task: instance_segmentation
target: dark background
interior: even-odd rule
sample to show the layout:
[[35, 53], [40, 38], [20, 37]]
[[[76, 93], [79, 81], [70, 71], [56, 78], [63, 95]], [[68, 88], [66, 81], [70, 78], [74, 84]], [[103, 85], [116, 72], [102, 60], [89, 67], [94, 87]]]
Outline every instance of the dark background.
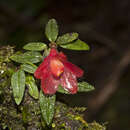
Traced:
[[83, 93], [72, 96], [66, 97], [62, 97], [62, 100], [67, 99], [65, 102], [73, 106], [87, 106], [88, 110], [85, 114], [85, 119], [89, 122], [95, 120], [101, 123], [107, 122], [107, 126], [109, 130], [130, 130], [130, 65], [130, 26], [128, 26], [130, 22], [130, 4], [129, 0], [36, 0], [0, 0], [0, 45], [13, 45], [17, 48], [21, 47], [25, 44], [31, 41], [41, 41], [48, 42], [45, 37], [44, 32], [45, 23], [51, 18], [55, 18], [60, 26], [60, 34], [71, 32], [78, 32], [80, 39], [84, 41], [90, 45], [91, 49], [89, 52], [77, 52], [60, 49], [68, 55], [68, 59], [74, 63], [78, 65], [85, 70], [85, 74], [83, 79], [95, 86], [96, 90], [87, 94]]

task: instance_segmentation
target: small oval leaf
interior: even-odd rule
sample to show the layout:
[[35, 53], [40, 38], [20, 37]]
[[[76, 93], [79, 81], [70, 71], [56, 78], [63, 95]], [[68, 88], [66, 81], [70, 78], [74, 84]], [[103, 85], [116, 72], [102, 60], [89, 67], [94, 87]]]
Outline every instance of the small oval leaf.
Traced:
[[57, 92], [65, 94], [72, 94], [70, 93], [64, 89], [60, 84], [57, 91]]
[[24, 63], [25, 61], [25, 59], [23, 59], [23, 54], [15, 54], [11, 56], [10, 59], [16, 62], [20, 63]]
[[34, 80], [33, 76], [30, 75], [26, 77], [26, 84], [28, 87], [29, 93], [34, 99], [38, 99], [39, 95], [38, 89], [36, 83], [35, 82], [35, 78]]
[[47, 125], [49, 125], [52, 121], [54, 114], [55, 105], [56, 95], [49, 96], [45, 95], [44, 95], [42, 91], [40, 91], [40, 95], [39, 99], [40, 103], [40, 107], [43, 119], [46, 121]]
[[61, 45], [59, 46], [66, 49], [75, 50], [89, 50], [90, 48], [86, 43], [78, 39], [78, 40], [75, 41], [67, 44]]
[[[78, 92], [86, 92], [93, 91], [95, 89], [94, 86], [91, 85], [86, 82], [79, 82], [78, 85]], [[65, 94], [72, 94], [67, 91], [61, 86], [59, 86], [57, 92]]]
[[66, 44], [71, 42], [77, 39], [78, 37], [78, 33], [66, 33], [68, 34], [64, 34], [63, 36], [58, 37], [57, 41], [55, 42], [58, 44]]
[[40, 53], [40, 52], [33, 51], [29, 51], [22, 54], [18, 54], [20, 55], [16, 54], [13, 55], [9, 58], [12, 60], [19, 63], [26, 63], [30, 62], [33, 63], [37, 63], [41, 61], [43, 57], [42, 56]]
[[26, 50], [37, 51], [41, 51], [47, 48], [47, 45], [45, 43], [39, 42], [32, 42], [27, 44], [22, 48]]
[[87, 92], [91, 91], [95, 89], [94, 86], [91, 85], [86, 82], [79, 82], [78, 85], [78, 92]]
[[11, 78], [11, 84], [13, 91], [13, 95], [16, 103], [18, 106], [21, 102], [23, 98], [25, 87], [25, 75], [24, 71], [20, 70], [19, 70], [13, 74]]
[[37, 66], [31, 63], [25, 63], [21, 65], [21, 69], [24, 70], [24, 71], [32, 74], [36, 71], [37, 67]]
[[25, 62], [37, 63], [41, 61], [43, 57], [40, 53], [41, 52], [31, 51], [27, 51], [29, 52], [25, 52], [23, 55], [24, 60], [25, 58]]
[[50, 42], [55, 42], [56, 38], [57, 40], [58, 32], [58, 27], [57, 23], [55, 19], [51, 19], [51, 21], [50, 19], [46, 26], [45, 31], [46, 36]]

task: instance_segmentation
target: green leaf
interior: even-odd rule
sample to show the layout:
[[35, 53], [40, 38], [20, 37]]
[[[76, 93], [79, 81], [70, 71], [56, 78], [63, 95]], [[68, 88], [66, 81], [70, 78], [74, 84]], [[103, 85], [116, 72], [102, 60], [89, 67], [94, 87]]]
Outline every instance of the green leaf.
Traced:
[[52, 121], [54, 114], [55, 105], [56, 95], [48, 96], [44, 95], [42, 91], [40, 91], [40, 99], [39, 97], [40, 102], [40, 106], [43, 119], [46, 121], [47, 125], [49, 125]]
[[[88, 92], [94, 90], [95, 88], [91, 85], [86, 82], [79, 82], [78, 85], [78, 92]], [[70, 93], [64, 89], [60, 84], [57, 91], [57, 92], [65, 94], [72, 94]]]
[[79, 82], [78, 85], [78, 92], [87, 92], [91, 91], [95, 89], [94, 86], [91, 85], [86, 82]]
[[90, 48], [86, 43], [78, 39], [78, 40], [75, 41], [68, 44], [62, 45], [59, 46], [66, 49], [75, 50], [89, 50]]
[[43, 57], [42, 56], [40, 53], [40, 52], [33, 51], [29, 51], [22, 54], [18, 54], [20, 55], [16, 54], [13, 55], [9, 58], [12, 60], [19, 63], [26, 63], [30, 62], [33, 63], [37, 63], [41, 61]]
[[60, 84], [57, 91], [57, 92], [67, 94], [71, 94], [69, 92], [64, 89]]
[[39, 42], [33, 42], [26, 44], [23, 48], [26, 50], [37, 51], [41, 51], [47, 48], [47, 45], [45, 43]]
[[38, 99], [39, 95], [38, 87], [37, 86], [35, 82], [35, 78], [34, 80], [33, 76], [30, 75], [26, 77], [26, 86], [27, 84], [29, 91], [29, 93], [34, 99]]
[[21, 102], [23, 98], [25, 87], [25, 75], [24, 71], [20, 70], [19, 70], [13, 74], [11, 78], [11, 84], [13, 91], [13, 95], [16, 103], [18, 106]]
[[31, 63], [25, 63], [21, 65], [21, 69], [27, 72], [32, 74], [36, 71], [37, 67], [37, 66]]
[[77, 39], [78, 37], [78, 33], [66, 33], [68, 34], [64, 34], [63, 36], [58, 37], [57, 41], [55, 42], [58, 44], [66, 44], [71, 42]]
[[51, 19], [51, 21], [50, 19], [46, 26], [45, 31], [46, 36], [50, 42], [55, 42], [56, 38], [57, 40], [58, 32], [58, 27], [57, 23], [55, 19]]

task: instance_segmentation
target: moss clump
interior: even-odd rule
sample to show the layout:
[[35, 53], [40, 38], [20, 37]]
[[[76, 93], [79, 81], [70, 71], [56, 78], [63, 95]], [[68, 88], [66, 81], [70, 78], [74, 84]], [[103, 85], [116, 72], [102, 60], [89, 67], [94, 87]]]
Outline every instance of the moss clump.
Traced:
[[52, 128], [55, 130], [104, 130], [106, 129], [105, 126], [103, 126], [95, 122], [91, 123], [87, 123], [83, 118], [83, 112], [87, 109], [83, 107], [77, 107], [73, 108], [69, 107], [66, 105], [60, 102], [56, 102], [56, 110], [54, 119], [52, 124]]

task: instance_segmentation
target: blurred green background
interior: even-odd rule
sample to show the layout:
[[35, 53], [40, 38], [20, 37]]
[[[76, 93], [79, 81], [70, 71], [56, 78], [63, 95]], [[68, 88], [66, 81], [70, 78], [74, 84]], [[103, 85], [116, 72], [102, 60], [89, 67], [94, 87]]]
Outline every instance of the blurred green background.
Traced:
[[55, 18], [59, 24], [60, 30], [60, 34], [71, 32], [78, 32], [80, 39], [86, 42], [90, 45], [91, 49], [89, 52], [78, 52], [67, 50], [60, 49], [68, 55], [68, 59], [74, 63], [78, 65], [85, 70], [85, 74], [83, 79], [95, 86], [96, 90], [92, 92], [86, 94], [84, 93], [71, 96], [61, 96], [61, 100], [72, 106], [87, 106], [88, 110], [85, 114], [85, 119], [89, 122], [95, 120], [101, 123], [107, 122], [107, 126], [109, 130], [130, 130], [130, 124], [129, 126], [130, 118], [130, 93], [129, 95], [130, 87], [130, 35], [130, 29], [128, 26], [130, 22], [130, 4], [129, 0], [73, 0], [27, 0], [29, 1], [23, 0], [0, 0], [0, 45], [12, 45], [19, 49], [25, 44], [32, 41], [43, 41], [48, 43], [44, 34], [44, 28], [47, 21], [51, 18]]

